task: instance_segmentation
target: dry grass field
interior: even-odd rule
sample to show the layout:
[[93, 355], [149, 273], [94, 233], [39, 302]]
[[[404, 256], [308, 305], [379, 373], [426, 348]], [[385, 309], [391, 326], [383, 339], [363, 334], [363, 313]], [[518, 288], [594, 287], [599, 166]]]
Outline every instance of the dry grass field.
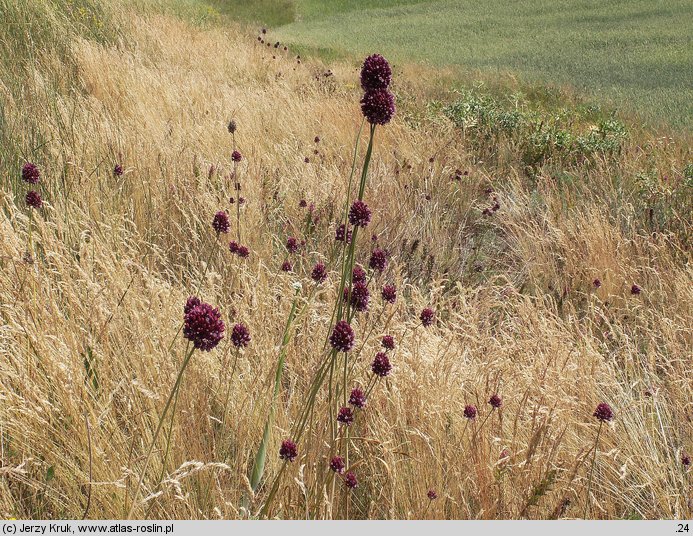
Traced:
[[[370, 307], [352, 318], [357, 343], [349, 354], [325, 352], [342, 271], [342, 243], [334, 240], [336, 226], [343, 220], [353, 156], [358, 182], [368, 141], [360, 111], [359, 60], [325, 64], [260, 42], [256, 33], [230, 23], [203, 23], [145, 3], [0, 0], [5, 16], [0, 51], [14, 50], [0, 64], [0, 511], [7, 518], [346, 518], [597, 519], [690, 518], [693, 514], [693, 477], [688, 456], [693, 452], [692, 279], [690, 255], [693, 172], [688, 134], [644, 131], [628, 120], [611, 146], [610, 119], [563, 111], [531, 110], [561, 127], [547, 132], [526, 127], [500, 132], [477, 110], [504, 108], [490, 97], [475, 101], [428, 82], [442, 74], [411, 65], [395, 65], [392, 82], [398, 110], [392, 122], [376, 128], [364, 196], [373, 218], [355, 240], [355, 258], [368, 272]], [[184, 304], [192, 294], [220, 309], [227, 335], [214, 350], [193, 352], [171, 405], [166, 405], [190, 346], [182, 334]], [[349, 427], [335, 422], [339, 402], [354, 385], [372, 389]], [[385, 334], [394, 336], [390, 375], [374, 377], [370, 366]], [[270, 413], [264, 473], [252, 487], [251, 475]], [[359, 483], [353, 490], [328, 464], [339, 453]], [[374, 247], [387, 251], [389, 263], [383, 274], [367, 268]], [[215, 234], [211, 219], [219, 210], [229, 210], [230, 233]], [[252, 338], [246, 347], [233, 346], [232, 326], [245, 324]], [[22, 166], [35, 162], [42, 178], [35, 187], [22, 181]], [[293, 462], [279, 459], [280, 444], [295, 439], [298, 452]], [[613, 407], [613, 420], [602, 423], [592, 415], [602, 401]], [[28, 208], [24, 198], [30, 186], [44, 198], [41, 209]], [[316, 262], [325, 263], [328, 279], [318, 285], [310, 276]], [[385, 283], [398, 287], [394, 305], [380, 299]], [[433, 323], [424, 328], [419, 315], [425, 307], [436, 311]], [[245, 258], [228, 251], [232, 239], [249, 248]], [[298, 252], [287, 252], [288, 237], [298, 238]], [[498, 410], [487, 402], [496, 392], [503, 400]], [[324, 384], [312, 391], [315, 376], [324, 373]]]

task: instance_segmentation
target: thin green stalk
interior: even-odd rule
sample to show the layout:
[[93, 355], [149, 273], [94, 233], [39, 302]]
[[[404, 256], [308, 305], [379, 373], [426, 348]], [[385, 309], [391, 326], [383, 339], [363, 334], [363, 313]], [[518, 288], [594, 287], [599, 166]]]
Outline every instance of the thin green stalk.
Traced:
[[593, 459], [592, 460], [588, 484], [587, 494], [585, 502], [585, 506], [583, 514], [583, 519], [586, 519], [590, 502], [590, 498], [592, 481], [596, 460], [597, 451], [598, 447], [598, 443], [600, 435], [603, 425], [603, 421], [600, 421], [600, 425], [595, 439]]

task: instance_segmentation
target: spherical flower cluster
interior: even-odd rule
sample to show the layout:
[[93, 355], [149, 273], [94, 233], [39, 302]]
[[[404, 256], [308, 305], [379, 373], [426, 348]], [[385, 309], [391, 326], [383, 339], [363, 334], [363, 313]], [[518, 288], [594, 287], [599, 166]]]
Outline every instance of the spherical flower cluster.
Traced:
[[372, 253], [370, 258], [369, 265], [370, 268], [377, 271], [381, 273], [386, 269], [387, 265], [387, 257], [386, 253], [382, 249], [376, 248]]
[[315, 264], [311, 273], [311, 278], [317, 283], [323, 283], [327, 278], [327, 272], [326, 267], [323, 263], [319, 262]]
[[349, 323], [344, 320], [340, 320], [335, 325], [329, 339], [332, 347], [337, 350], [343, 352], [347, 352], [351, 350], [354, 344], [355, 340], [354, 332]]
[[390, 122], [396, 111], [395, 103], [393, 94], [387, 89], [377, 89], [367, 91], [360, 100], [362, 113], [368, 122], [375, 125], [384, 125]]
[[430, 489], [427, 493], [427, 496], [430, 501], [434, 500], [438, 497], [436, 492], [434, 489]]
[[350, 426], [353, 422], [354, 419], [352, 410], [348, 407], [341, 407], [338, 412], [337, 419], [338, 422], [346, 426]]
[[249, 255], [249, 250], [245, 245], [240, 245], [234, 241], [229, 242], [229, 249], [232, 254], [236, 254], [242, 258], [247, 258]]
[[251, 340], [251, 337], [248, 328], [243, 323], [238, 323], [233, 326], [231, 338], [233, 345], [238, 348], [247, 346]]
[[490, 398], [489, 400], [489, 404], [495, 409], [499, 409], [502, 405], [502, 401], [501, 397], [497, 394], [493, 394]]
[[345, 464], [344, 459], [340, 456], [334, 456], [330, 462], [330, 469], [334, 472], [338, 474], [342, 474], [345, 468]]
[[363, 312], [367, 311], [370, 297], [368, 288], [366, 284], [359, 281], [353, 285], [350, 295], [350, 301], [352, 306], [359, 312]]
[[242, 158], [242, 156], [240, 152], [236, 150], [234, 150], [231, 157], [233, 162], [240, 162]]
[[40, 180], [40, 172], [38, 168], [35, 164], [30, 162], [27, 162], [23, 165], [21, 173], [22, 179], [26, 182], [30, 184], [37, 184]]
[[466, 405], [464, 409], [464, 417], [470, 420], [472, 420], [476, 418], [477, 414], [477, 408], [473, 405]]
[[185, 338], [191, 341], [196, 349], [204, 351], [210, 351], [217, 346], [224, 336], [225, 326], [218, 309], [208, 304], [191, 297], [186, 303], [185, 309], [183, 333]]
[[395, 346], [395, 342], [393, 336], [390, 335], [386, 335], [382, 337], [381, 343], [383, 347], [387, 350], [394, 350]]
[[602, 422], [607, 422], [613, 420], [613, 411], [611, 407], [606, 403], [600, 403], [594, 411], [593, 416]]
[[396, 300], [396, 289], [395, 285], [389, 284], [385, 284], [382, 290], [382, 296], [383, 300], [389, 303], [394, 304]]
[[345, 486], [350, 489], [355, 489], [358, 485], [358, 480], [355, 474], [355, 473], [350, 471], [345, 475], [344, 480]]
[[212, 226], [214, 230], [217, 234], [226, 233], [229, 231], [229, 219], [227, 213], [224, 211], [219, 211], [215, 213], [213, 219]]
[[118, 164], [117, 163], [114, 167], [113, 172], [114, 176], [119, 177], [123, 175], [124, 171], [122, 165]]
[[291, 272], [293, 269], [292, 263], [288, 260], [286, 260], [282, 263], [281, 267], [281, 271], [286, 272]]
[[229, 133], [234, 134], [237, 129], [237, 125], [235, 120], [232, 119], [228, 124], [227, 129]]
[[690, 456], [686, 454], [682, 454], [681, 458], [681, 462], [683, 466], [688, 467], [691, 465], [691, 458]]
[[355, 226], [365, 228], [371, 220], [371, 212], [367, 204], [360, 200], [356, 200], [352, 205], [349, 211], [348, 218], [350, 223]]
[[380, 54], [374, 54], [367, 57], [364, 61], [360, 76], [361, 86], [364, 91], [376, 89], [386, 89], [391, 82], [392, 75], [392, 71], [390, 66], [386, 59]]
[[430, 308], [424, 308], [420, 314], [420, 318], [421, 322], [424, 327], [428, 327], [432, 325], [434, 321], [435, 316], [435, 312]]
[[292, 463], [297, 456], [298, 452], [296, 443], [289, 439], [282, 442], [279, 452], [280, 459], [286, 460]]
[[602, 285], [602, 283], [600, 279], [597, 278], [593, 280], [593, 286], [596, 288], [600, 288]]
[[345, 228], [345, 224], [341, 223], [337, 228], [335, 232], [335, 240], [344, 242], [346, 237], [346, 243], [348, 244], [351, 242], [352, 232], [350, 228]]
[[31, 190], [26, 195], [25, 201], [28, 206], [36, 209], [40, 209], [42, 207], [43, 203], [42, 199], [39, 193], [35, 191]]
[[298, 241], [295, 237], [289, 237], [286, 243], [286, 247], [289, 253], [291, 254], [295, 253], [299, 250], [300, 246], [299, 242]]
[[634, 295], [639, 295], [642, 291], [641, 287], [639, 285], [635, 284], [633, 284], [631, 288], [631, 294]]
[[352, 283], [365, 283], [367, 279], [367, 275], [364, 269], [360, 265], [356, 265], [352, 272]]
[[378, 376], [383, 377], [387, 376], [390, 372], [392, 367], [389, 360], [388, 355], [384, 352], [378, 352], [375, 357], [373, 362], [371, 368], [374, 374]]
[[366, 402], [365, 394], [362, 389], [357, 387], [352, 390], [350, 394], [349, 403], [355, 407], [361, 409], [365, 406]]

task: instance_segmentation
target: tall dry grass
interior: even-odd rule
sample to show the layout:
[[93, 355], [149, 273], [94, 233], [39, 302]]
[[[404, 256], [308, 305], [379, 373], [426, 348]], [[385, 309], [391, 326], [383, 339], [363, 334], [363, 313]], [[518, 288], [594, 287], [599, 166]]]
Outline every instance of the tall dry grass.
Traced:
[[[356, 68], [349, 64], [332, 65], [334, 81], [317, 76], [326, 67], [257, 45], [254, 37], [235, 27], [199, 27], [174, 18], [111, 5], [113, 21], [123, 32], [106, 41], [74, 36], [67, 57], [47, 49], [16, 91], [2, 72], [3, 130], [0, 303], [0, 508], [3, 516], [43, 518], [126, 517], [153, 432], [183, 356], [184, 342], [176, 338], [186, 297], [197, 289], [204, 300], [220, 306], [226, 322], [243, 321], [254, 338], [236, 361], [228, 337], [214, 352], [195, 354], [180, 390], [167, 465], [162, 440], [154, 450], [135, 515], [156, 518], [234, 518], [248, 515], [240, 509], [271, 400], [277, 354], [297, 279], [308, 287], [311, 262], [328, 257], [343, 201], [354, 139], [360, 121]], [[395, 335], [394, 373], [375, 390], [352, 432], [352, 455], [361, 485], [348, 496], [341, 483], [323, 479], [330, 428], [316, 418], [299, 446], [300, 457], [284, 474], [270, 514], [280, 518], [553, 518], [582, 516], [597, 423], [591, 415], [597, 402], [608, 401], [617, 416], [601, 433], [589, 503], [590, 518], [690, 518], [693, 478], [679, 459], [693, 449], [691, 339], [690, 199], [673, 206], [666, 224], [654, 228], [636, 176], [645, 170], [662, 179], [654, 193], [666, 202], [669, 189], [686, 192], [682, 169], [690, 157], [685, 142], [639, 134], [615, 160], [605, 159], [569, 169], [578, 180], [565, 186], [555, 175], [561, 164], [549, 163], [530, 176], [509, 157], [496, 167], [480, 161], [462, 136], [440, 115], [425, 113], [428, 72], [407, 66], [395, 74], [400, 115], [378, 133], [366, 197], [375, 214], [369, 230], [392, 254], [389, 276], [399, 288], [398, 305], [382, 314], [378, 299], [358, 325], [374, 329], [356, 369], [366, 371], [383, 333]], [[297, 321], [286, 362], [264, 484], [253, 499], [251, 511], [257, 513], [281, 464], [277, 452], [303, 405], [336, 296], [336, 271]], [[241, 166], [244, 240], [253, 252], [246, 261], [231, 255], [210, 229], [211, 216], [232, 197], [229, 118], [237, 120]], [[286, 235], [300, 236], [306, 214], [299, 200], [314, 202], [320, 219], [293, 274], [280, 273]], [[46, 207], [30, 221], [18, 175], [23, 158], [41, 166]], [[433, 328], [417, 327], [419, 310], [431, 304], [439, 316]], [[471, 424], [461, 415], [466, 404], [478, 404], [481, 417]], [[485, 420], [493, 392], [503, 395], [504, 407]], [[502, 208], [489, 218], [480, 214], [495, 194]], [[63, 85], [50, 83], [68, 63], [73, 69]], [[456, 168], [470, 171], [460, 182], [449, 179]], [[126, 168], [122, 178], [112, 175], [116, 162]], [[321, 397], [316, 413], [325, 416], [327, 400]], [[643, 287], [640, 296], [629, 293], [633, 282]], [[429, 502], [427, 490], [435, 489], [439, 498]], [[210, 248], [219, 248], [207, 267]]]

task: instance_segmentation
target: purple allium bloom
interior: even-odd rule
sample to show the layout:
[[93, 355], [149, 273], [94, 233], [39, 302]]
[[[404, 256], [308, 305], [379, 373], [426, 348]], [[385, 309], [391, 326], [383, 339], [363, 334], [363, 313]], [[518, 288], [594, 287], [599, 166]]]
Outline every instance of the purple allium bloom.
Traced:
[[30, 162], [27, 162], [23, 165], [21, 173], [22, 179], [26, 182], [30, 184], [37, 184], [40, 180], [40, 172], [38, 168], [35, 164]]
[[232, 254], [237, 254], [240, 246], [239, 245], [236, 241], [231, 241], [229, 244], [229, 249]]
[[237, 125], [235, 120], [231, 119], [228, 124], [227, 129], [229, 133], [234, 134], [237, 128]]
[[31, 190], [26, 195], [25, 201], [28, 206], [36, 209], [40, 209], [42, 207], [43, 203], [42, 199], [39, 193], [35, 191]]
[[114, 176], [118, 177], [122, 176], [124, 172], [123, 168], [120, 164], [116, 164], [114, 167], [113, 172]]
[[303, 208], [307, 207], [307, 203], [305, 199], [301, 199], [299, 203], [299, 207], [302, 208]]
[[346, 228], [346, 234], [345, 231], [345, 224], [340, 224], [337, 228], [335, 234], [335, 241], [345, 241], [345, 233], [346, 235], [346, 242], [347, 244], [351, 242], [352, 232], [350, 228]]
[[237, 150], [234, 150], [231, 157], [233, 162], [240, 162], [242, 158], [242, 157], [241, 153]]
[[501, 408], [502, 404], [502, 399], [498, 394], [494, 394], [490, 397], [489, 402], [489, 404], [495, 409]]
[[387, 350], [394, 350], [395, 346], [395, 342], [393, 336], [390, 335], [386, 335], [382, 337], [381, 343], [383, 347]]
[[242, 258], [247, 258], [249, 255], [249, 251], [248, 247], [243, 245], [239, 245], [238, 247], [237, 254]]
[[291, 254], [295, 253], [299, 250], [300, 246], [298, 240], [294, 237], [289, 237], [286, 243], [286, 247], [289, 253]]
[[396, 300], [396, 289], [395, 285], [391, 284], [385, 284], [382, 290], [382, 296], [383, 300], [389, 303], [394, 304]]
[[593, 282], [593, 286], [596, 288], [600, 288], [602, 285], [600, 279], [596, 278]]
[[473, 405], [466, 405], [464, 409], [464, 414], [465, 418], [472, 420], [476, 418], [477, 414], [477, 408]]
[[331, 459], [330, 465], [330, 469], [338, 474], [342, 474], [345, 468], [345, 464], [344, 459], [340, 456], [336, 456]]
[[358, 282], [354, 284], [352, 289], [350, 293], [350, 302], [358, 312], [364, 312], [368, 310], [370, 296], [368, 288], [366, 284], [362, 282]]
[[318, 136], [317, 135], [314, 139], [314, 141], [316, 144], [320, 142], [320, 137]]
[[281, 271], [286, 272], [291, 272], [293, 269], [293, 267], [290, 261], [289, 260], [285, 260], [282, 264], [281, 267]]
[[324, 264], [319, 261], [313, 268], [311, 274], [311, 278], [317, 283], [323, 283], [327, 278], [327, 272], [326, 268]]
[[348, 407], [341, 407], [338, 412], [337, 418], [336, 420], [342, 424], [349, 426], [352, 424], [354, 419], [352, 409]]
[[378, 376], [383, 377], [387, 376], [390, 372], [392, 367], [389, 360], [388, 355], [384, 352], [378, 352], [375, 357], [371, 368], [373, 372]]
[[372, 253], [370, 258], [369, 265], [370, 268], [379, 272], [383, 272], [387, 266], [387, 257], [386, 253], [382, 249], [376, 248]]
[[438, 497], [436, 492], [434, 489], [430, 489], [427, 493], [427, 496], [430, 501], [437, 499], [437, 497]]
[[192, 308], [202, 303], [200, 299], [198, 297], [194, 296], [190, 296], [187, 300], [185, 305], [184, 308], [184, 314], [185, 314], [189, 313]]
[[606, 403], [599, 403], [593, 414], [593, 416], [602, 422], [607, 422], [613, 420], [613, 412], [611, 407]]
[[227, 213], [224, 211], [219, 211], [214, 214], [212, 225], [217, 234], [223, 233], [227, 233], [229, 229], [229, 219]]
[[681, 462], [683, 466], [688, 467], [691, 465], [691, 460], [690, 456], [686, 454], [682, 454], [681, 458]]
[[421, 322], [424, 327], [428, 327], [432, 325], [435, 317], [435, 312], [430, 308], [424, 308], [420, 314], [420, 318]]
[[356, 265], [352, 272], [352, 283], [365, 283], [367, 279], [367, 275], [364, 269], [360, 265]]
[[248, 329], [243, 323], [238, 323], [233, 326], [231, 338], [233, 345], [238, 348], [247, 346], [251, 340], [251, 337]]
[[362, 389], [357, 387], [353, 388], [350, 394], [349, 403], [357, 408], [361, 409], [365, 406], [366, 402], [365, 394]]
[[634, 295], [638, 295], [640, 294], [642, 290], [640, 286], [636, 284], [633, 284], [631, 288], [631, 294]]
[[354, 472], [351, 471], [346, 474], [344, 478], [344, 482], [347, 488], [352, 489], [358, 487], [358, 480]]
[[387, 60], [381, 54], [374, 54], [367, 57], [364, 61], [360, 76], [361, 85], [364, 91], [380, 89], [385, 89], [390, 85], [392, 77], [392, 70]]
[[361, 109], [364, 116], [369, 123], [383, 125], [387, 124], [393, 116], [396, 111], [394, 97], [390, 91], [386, 89], [378, 89], [376, 90], [370, 90], [365, 93], [361, 100]]
[[329, 339], [332, 347], [337, 350], [343, 352], [347, 352], [352, 349], [355, 339], [354, 333], [349, 323], [344, 320], [341, 320], [337, 322]]
[[280, 459], [286, 460], [292, 463], [297, 456], [298, 452], [296, 443], [289, 439], [282, 442], [279, 452]]
[[192, 342], [195, 348], [204, 351], [212, 351], [224, 337], [225, 326], [220, 314], [219, 310], [206, 303], [202, 302], [195, 305], [188, 309], [189, 299], [185, 307], [187, 311], [184, 316], [184, 326], [183, 331], [184, 337]]
[[362, 201], [356, 200], [352, 205], [349, 211], [348, 219], [351, 224], [357, 227], [366, 227], [371, 219], [371, 212], [367, 204]]
[[245, 198], [241, 196], [241, 197], [238, 198], [238, 201], [239, 205], [243, 205], [245, 202]]

